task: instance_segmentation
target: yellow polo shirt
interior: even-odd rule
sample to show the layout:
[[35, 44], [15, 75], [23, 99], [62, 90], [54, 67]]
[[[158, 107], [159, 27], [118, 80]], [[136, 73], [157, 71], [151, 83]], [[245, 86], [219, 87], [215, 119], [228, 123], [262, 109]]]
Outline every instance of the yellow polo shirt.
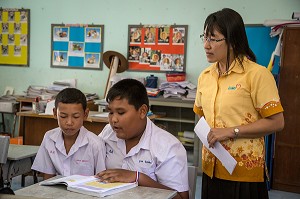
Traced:
[[[194, 112], [200, 116], [204, 116], [211, 128], [225, 128], [249, 124], [258, 120], [283, 111], [275, 81], [273, 76], [266, 68], [251, 61], [245, 57], [243, 63], [243, 69], [236, 60], [231, 65], [229, 69], [228, 75], [218, 75], [217, 63], [213, 64], [202, 72], [199, 77], [196, 98], [194, 106]], [[264, 143], [264, 137], [253, 139], [246, 139], [226, 140], [221, 143], [236, 160], [237, 165], [231, 176], [220, 161], [204, 146], [202, 150], [202, 168], [204, 173], [211, 177], [215, 176], [220, 179], [235, 181], [252, 182], [260, 182], [264, 181], [265, 152]]]

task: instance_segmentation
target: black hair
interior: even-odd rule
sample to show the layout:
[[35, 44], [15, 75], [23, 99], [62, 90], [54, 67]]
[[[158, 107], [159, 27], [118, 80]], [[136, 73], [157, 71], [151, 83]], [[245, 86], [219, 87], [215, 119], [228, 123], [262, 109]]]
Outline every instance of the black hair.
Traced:
[[226, 72], [229, 68], [230, 50], [230, 45], [233, 50], [234, 58], [236, 58], [242, 67], [243, 57], [245, 56], [252, 61], [256, 62], [256, 58], [253, 52], [249, 46], [244, 24], [243, 20], [239, 13], [229, 8], [225, 8], [221, 10], [213, 13], [208, 16], [205, 21], [204, 26], [205, 33], [204, 33], [207, 37], [214, 36], [214, 30], [216, 30], [222, 34], [223, 34], [228, 47], [227, 52], [227, 57]]
[[117, 98], [123, 99], [127, 99], [129, 104], [134, 106], [137, 111], [143, 104], [147, 105], [147, 106], [149, 110], [149, 100], [147, 94], [146, 88], [145, 87], [140, 81], [133, 79], [123, 79], [112, 86], [108, 92], [106, 99], [108, 103], [112, 101]]
[[79, 90], [75, 88], [66, 88], [61, 91], [60, 91], [56, 97], [55, 102], [55, 108], [57, 108], [59, 103], [70, 104], [81, 104], [83, 108], [84, 112], [85, 111], [87, 107], [87, 103], [85, 95]]

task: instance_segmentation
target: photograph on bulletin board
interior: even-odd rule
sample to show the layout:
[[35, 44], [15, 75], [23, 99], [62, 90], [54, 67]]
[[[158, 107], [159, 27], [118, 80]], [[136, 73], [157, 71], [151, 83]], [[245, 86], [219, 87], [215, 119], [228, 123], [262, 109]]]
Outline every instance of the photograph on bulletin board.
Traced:
[[102, 70], [103, 60], [102, 61], [103, 51], [103, 45], [104, 25], [94, 25], [72, 24], [52, 24], [51, 27], [52, 32], [51, 37], [51, 67], [66, 68], [87, 69]]
[[29, 67], [29, 36], [30, 20], [29, 22], [30, 16], [30, 9], [8, 9], [0, 8], [0, 65], [13, 66], [22, 66]]
[[142, 71], [163, 72], [172, 71], [181, 72], [185, 72], [186, 68], [186, 58], [187, 40], [188, 26], [186, 25], [155, 26], [137, 25], [128, 25], [128, 53], [127, 57], [129, 64], [129, 71]]

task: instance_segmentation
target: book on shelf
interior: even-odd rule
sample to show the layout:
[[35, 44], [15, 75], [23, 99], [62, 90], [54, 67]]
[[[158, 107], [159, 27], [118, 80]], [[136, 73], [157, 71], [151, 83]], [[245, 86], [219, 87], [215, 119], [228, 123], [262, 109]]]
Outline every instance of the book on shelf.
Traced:
[[103, 197], [114, 194], [133, 188], [137, 186], [137, 183], [122, 183], [118, 182], [114, 183], [108, 183], [100, 182], [99, 179], [93, 176], [72, 175], [70, 176], [64, 177], [52, 180], [44, 181], [40, 182], [40, 185], [52, 185], [63, 184], [67, 186], [67, 190], [70, 191], [88, 195], [100, 197]]
[[185, 131], [181, 132], [178, 132], [178, 136], [183, 137], [189, 138], [193, 138], [194, 140], [195, 136], [195, 133], [192, 131]]
[[194, 132], [190, 131], [185, 131], [181, 132], [178, 132], [178, 136], [177, 137], [182, 144], [187, 147], [193, 147], [194, 145]]

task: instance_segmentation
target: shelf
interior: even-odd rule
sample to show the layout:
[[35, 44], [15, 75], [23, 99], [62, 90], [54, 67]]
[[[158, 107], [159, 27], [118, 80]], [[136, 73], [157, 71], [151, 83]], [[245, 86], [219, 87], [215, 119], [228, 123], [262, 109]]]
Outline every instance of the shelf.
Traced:
[[[188, 131], [194, 131], [195, 124], [197, 120], [193, 111], [194, 102], [190, 101], [187, 101], [179, 99], [172, 99], [160, 97], [158, 98], [153, 98], [149, 99], [150, 110], [156, 115], [160, 116], [153, 119], [154, 123], [161, 128], [167, 131], [177, 137], [179, 132]], [[188, 164], [193, 165], [197, 167], [201, 165], [200, 144], [199, 139], [196, 135], [193, 142], [181, 142], [185, 148], [187, 152], [188, 158]]]

